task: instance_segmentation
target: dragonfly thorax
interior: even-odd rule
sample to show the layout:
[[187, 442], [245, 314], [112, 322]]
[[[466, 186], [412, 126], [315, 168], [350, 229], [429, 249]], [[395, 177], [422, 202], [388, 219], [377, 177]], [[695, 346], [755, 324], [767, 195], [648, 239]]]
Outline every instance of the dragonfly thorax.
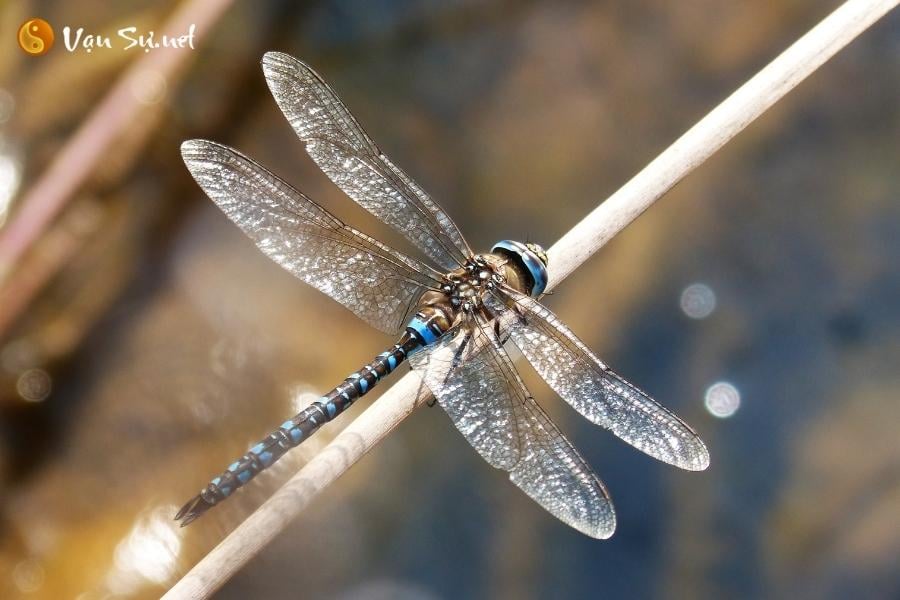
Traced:
[[481, 307], [484, 294], [498, 286], [506, 283], [507, 279], [503, 261], [492, 255], [478, 255], [467, 261], [463, 268], [454, 270], [445, 276], [446, 282], [442, 287], [442, 291], [453, 312], [471, 312]]
[[484, 297], [499, 286], [508, 284], [506, 266], [508, 261], [500, 256], [489, 254], [473, 256], [463, 266], [444, 275], [441, 287], [424, 293], [419, 302], [418, 310], [407, 327], [424, 346], [432, 343], [458, 323], [466, 316], [484, 311]]
[[[461, 267], [446, 274], [441, 288], [427, 293], [422, 296], [415, 322], [430, 329], [432, 334], [439, 336], [447, 331], [465, 315], [484, 312], [484, 298], [496, 288], [507, 287], [528, 295], [537, 296], [543, 292], [547, 284], [546, 255], [540, 246], [509, 241], [495, 243], [492, 253], [475, 255]], [[432, 336], [423, 333], [422, 340]], [[417, 325], [413, 328], [417, 331], [422, 328]]]
[[545, 289], [547, 282], [547, 255], [539, 245], [505, 240], [495, 244], [490, 254], [479, 254], [466, 261], [465, 265], [446, 274], [444, 283], [439, 293], [424, 296], [422, 304], [442, 311], [448, 322], [453, 323], [460, 314], [471, 313], [482, 309], [484, 296], [498, 287], [505, 286], [532, 296], [539, 296]]

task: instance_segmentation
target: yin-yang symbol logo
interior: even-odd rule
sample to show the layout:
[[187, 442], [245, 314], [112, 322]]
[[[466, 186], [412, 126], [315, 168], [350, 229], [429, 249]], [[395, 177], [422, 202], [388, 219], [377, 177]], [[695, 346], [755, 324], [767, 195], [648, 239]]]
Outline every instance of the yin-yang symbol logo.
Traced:
[[50, 50], [54, 42], [54, 33], [52, 28], [48, 22], [39, 18], [32, 18], [22, 24], [18, 32], [18, 42], [23, 51], [34, 56], [39, 56], [44, 54]]

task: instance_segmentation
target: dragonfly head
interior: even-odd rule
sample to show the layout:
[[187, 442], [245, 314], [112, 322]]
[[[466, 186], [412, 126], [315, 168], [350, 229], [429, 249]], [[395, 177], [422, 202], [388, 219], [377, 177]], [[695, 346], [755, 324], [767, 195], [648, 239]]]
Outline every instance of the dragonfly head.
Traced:
[[527, 293], [535, 297], [539, 296], [545, 290], [548, 280], [547, 264], [548, 260], [546, 253], [542, 247], [533, 243], [525, 243], [509, 240], [503, 240], [495, 244], [492, 249], [492, 253], [499, 255], [511, 260], [518, 270], [525, 275], [524, 280]]

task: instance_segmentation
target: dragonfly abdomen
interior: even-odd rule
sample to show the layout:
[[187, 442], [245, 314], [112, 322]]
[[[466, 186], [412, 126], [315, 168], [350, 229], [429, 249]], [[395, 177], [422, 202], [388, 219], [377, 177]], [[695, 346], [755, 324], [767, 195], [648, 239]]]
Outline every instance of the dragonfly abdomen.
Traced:
[[212, 479], [204, 489], [181, 508], [174, 518], [181, 521], [182, 526], [187, 525], [209, 509], [229, 496], [279, 459], [290, 449], [297, 446], [314, 434], [322, 425], [334, 419], [374, 387], [384, 377], [397, 368], [410, 353], [433, 340], [422, 338], [422, 334], [414, 319], [410, 326], [397, 343], [388, 350], [375, 357], [371, 362], [349, 376], [339, 385], [301, 411], [252, 447], [218, 476]]

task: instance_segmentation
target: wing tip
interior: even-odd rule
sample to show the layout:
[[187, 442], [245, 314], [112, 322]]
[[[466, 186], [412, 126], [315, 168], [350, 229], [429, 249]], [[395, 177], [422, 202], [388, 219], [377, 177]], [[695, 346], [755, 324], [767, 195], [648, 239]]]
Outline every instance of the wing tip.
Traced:
[[682, 468], [691, 471], [697, 471], [697, 472], [706, 470], [710, 464], [710, 454], [704, 442], [698, 437], [696, 437], [697, 448], [690, 458]]
[[261, 64], [264, 69], [273, 66], [294, 58], [289, 55], [279, 51], [266, 51], [261, 58]]
[[187, 160], [187, 158], [196, 153], [204, 146], [209, 143], [205, 140], [199, 139], [189, 139], [183, 141], [180, 146], [180, 152], [183, 159]]
[[710, 455], [704, 444], [703, 448], [705, 452], [697, 459], [699, 459], [696, 466], [693, 470], [698, 471], [705, 471], [710, 465]]
[[607, 540], [613, 536], [617, 528], [617, 518], [614, 506], [611, 501], [608, 504], [609, 512], [598, 522], [589, 527], [586, 527], [574, 524], [572, 526], [577, 530], [591, 538], [601, 540]]
[[285, 68], [290, 69], [298, 69], [315, 74], [315, 71], [305, 62], [289, 54], [278, 51], [267, 51], [263, 56], [260, 63], [268, 82], [270, 79], [270, 75], [278, 73], [283, 73]]
[[182, 141], [180, 148], [180, 152], [184, 161], [189, 164], [189, 160], [193, 159], [201, 155], [209, 155], [211, 149], [221, 150], [237, 153], [235, 150], [217, 142], [200, 138], [195, 138]]
[[697, 445], [688, 452], [663, 452], [655, 451], [633, 446], [648, 456], [673, 467], [687, 471], [704, 471], [709, 468], [709, 451], [701, 440], [697, 438]]
[[594, 539], [603, 540], [611, 538], [615, 533], [617, 526], [617, 518], [611, 502], [609, 505], [609, 513], [602, 519], [598, 522], [587, 526], [584, 524], [576, 522], [570, 523], [564, 520], [562, 521], [571, 526], [583, 534]]
[[220, 162], [233, 159], [239, 159], [246, 162], [253, 162], [251, 159], [239, 151], [229, 146], [213, 141], [200, 138], [184, 140], [180, 147], [180, 152], [183, 160], [193, 174], [194, 170], [192, 167], [199, 158], [205, 161], [211, 161]]

